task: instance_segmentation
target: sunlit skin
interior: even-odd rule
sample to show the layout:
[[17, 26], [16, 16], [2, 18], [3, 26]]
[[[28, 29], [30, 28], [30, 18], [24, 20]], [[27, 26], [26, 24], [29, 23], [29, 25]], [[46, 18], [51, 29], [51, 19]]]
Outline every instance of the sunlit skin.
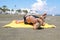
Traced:
[[[43, 27], [45, 24], [44, 18], [45, 19], [47, 14], [45, 12], [43, 15], [38, 18], [36, 18], [31, 15], [27, 17], [26, 18], [26, 22], [29, 23], [33, 23], [33, 29], [37, 29], [38, 27], [37, 28], [38, 22], [39, 20], [39, 22]], [[16, 23], [20, 23], [25, 21], [23, 20], [19, 20], [21, 21], [16, 21]]]

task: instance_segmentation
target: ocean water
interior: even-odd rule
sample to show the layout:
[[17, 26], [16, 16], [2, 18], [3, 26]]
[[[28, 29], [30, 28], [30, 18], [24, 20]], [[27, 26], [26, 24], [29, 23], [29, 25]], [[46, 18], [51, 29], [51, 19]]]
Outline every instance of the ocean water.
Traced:
[[48, 16], [60, 16], [60, 14], [54, 14], [56, 15], [48, 14]]

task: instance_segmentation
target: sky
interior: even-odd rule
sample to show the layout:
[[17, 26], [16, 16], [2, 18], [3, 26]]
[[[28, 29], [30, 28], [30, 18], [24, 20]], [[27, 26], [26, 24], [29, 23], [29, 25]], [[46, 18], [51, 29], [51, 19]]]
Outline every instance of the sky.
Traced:
[[60, 5], [60, 0], [0, 0], [0, 7], [3, 7], [1, 6], [6, 5], [8, 8], [13, 9], [18, 9], [25, 8], [35, 10], [40, 12], [44, 12], [45, 11], [49, 14], [60, 14], [60, 7], [59, 3]]

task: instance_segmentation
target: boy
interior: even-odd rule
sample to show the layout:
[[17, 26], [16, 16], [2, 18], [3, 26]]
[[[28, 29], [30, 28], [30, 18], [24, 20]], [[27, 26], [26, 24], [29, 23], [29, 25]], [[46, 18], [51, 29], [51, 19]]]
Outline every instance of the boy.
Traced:
[[45, 24], [44, 18], [45, 19], [47, 14], [45, 12], [43, 15], [39, 17], [35, 15], [28, 15], [24, 16], [24, 20], [16, 21], [16, 23], [25, 22], [23, 23], [33, 25], [33, 29], [37, 29], [42, 27], [40, 27], [41, 25], [44, 26]]

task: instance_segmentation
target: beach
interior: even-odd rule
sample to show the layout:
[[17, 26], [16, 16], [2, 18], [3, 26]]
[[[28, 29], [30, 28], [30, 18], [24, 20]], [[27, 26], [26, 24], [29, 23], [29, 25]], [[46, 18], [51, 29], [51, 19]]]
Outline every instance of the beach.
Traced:
[[19, 20], [23, 19], [23, 17], [19, 15], [18, 16], [16, 15], [10, 15], [6, 14], [8, 15], [0, 15], [0, 40], [60, 40], [60, 16], [47, 16], [46, 20], [45, 20], [47, 23], [56, 25], [56, 28], [51, 28], [38, 30], [29, 29], [17, 28], [7, 28], [1, 27], [9, 23], [13, 20], [18, 20], [19, 18]]

